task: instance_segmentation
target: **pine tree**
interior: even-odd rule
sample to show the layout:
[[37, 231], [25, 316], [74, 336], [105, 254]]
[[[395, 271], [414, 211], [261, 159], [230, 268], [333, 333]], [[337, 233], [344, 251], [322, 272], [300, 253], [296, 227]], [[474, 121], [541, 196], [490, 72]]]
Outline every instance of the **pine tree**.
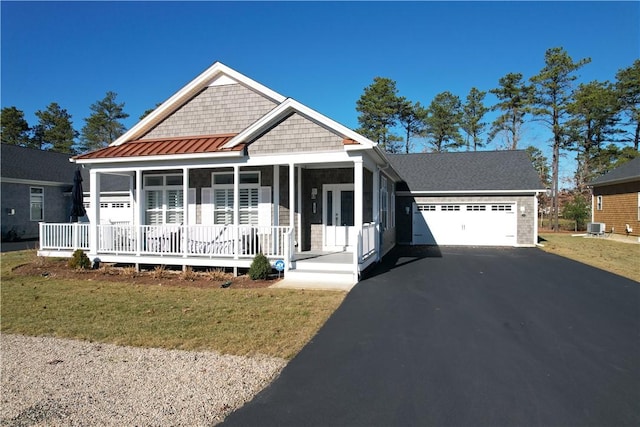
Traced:
[[465, 141], [468, 152], [472, 144], [474, 152], [479, 147], [484, 145], [480, 136], [487, 124], [481, 121], [488, 111], [483, 102], [487, 92], [480, 91], [473, 86], [466, 98], [466, 103], [462, 106], [461, 127], [467, 136]]
[[398, 117], [398, 121], [405, 131], [405, 153], [410, 153], [412, 150], [411, 138], [421, 134], [424, 130], [425, 125], [424, 120], [426, 119], [427, 111], [421, 106], [420, 102], [416, 102], [415, 104], [403, 97], [400, 100], [400, 104]]
[[373, 83], [364, 89], [364, 93], [357, 102], [356, 109], [360, 114], [358, 120], [360, 127], [357, 131], [366, 137], [378, 143], [384, 149], [389, 152], [394, 152], [398, 151], [398, 142], [402, 139], [391, 132], [391, 128], [397, 124], [400, 100], [397, 94], [396, 82], [388, 78], [379, 77], [375, 77]]
[[640, 133], [640, 59], [636, 59], [631, 67], [620, 70], [616, 75], [617, 81], [616, 85], [622, 105], [622, 110], [628, 117], [627, 125], [631, 126], [634, 130], [633, 137], [626, 139], [632, 142], [635, 150], [638, 151], [639, 147]]
[[464, 144], [462, 137], [459, 132], [461, 116], [462, 116], [460, 98], [447, 91], [436, 95], [427, 109], [427, 116], [425, 120], [425, 126], [424, 135], [434, 151], [438, 152], [447, 151], [451, 148], [456, 149]]
[[90, 109], [93, 113], [89, 117], [85, 119], [85, 125], [82, 129], [80, 151], [85, 152], [105, 147], [114, 141], [126, 131], [126, 126], [120, 121], [130, 116], [123, 111], [124, 107], [124, 103], [116, 103], [117, 94], [109, 90], [103, 99], [91, 105]]
[[23, 146], [29, 146], [31, 142], [29, 134], [30, 128], [24, 117], [24, 112], [18, 109], [14, 106], [3, 108], [0, 114], [1, 128], [1, 139], [2, 143]]
[[74, 130], [70, 114], [53, 101], [44, 111], [40, 110], [35, 113], [39, 120], [38, 124], [34, 128], [34, 133], [32, 145], [40, 149], [47, 149], [53, 151], [65, 153], [74, 153], [74, 140], [79, 134]]
[[488, 142], [494, 140], [498, 134], [504, 138], [506, 149], [516, 150], [520, 141], [525, 121], [524, 117], [530, 110], [530, 104], [533, 91], [533, 87], [525, 84], [522, 79], [524, 77], [519, 73], [509, 73], [499, 80], [500, 87], [489, 91], [498, 98], [499, 102], [490, 109], [493, 111], [501, 111], [502, 113], [492, 123], [488, 138]]

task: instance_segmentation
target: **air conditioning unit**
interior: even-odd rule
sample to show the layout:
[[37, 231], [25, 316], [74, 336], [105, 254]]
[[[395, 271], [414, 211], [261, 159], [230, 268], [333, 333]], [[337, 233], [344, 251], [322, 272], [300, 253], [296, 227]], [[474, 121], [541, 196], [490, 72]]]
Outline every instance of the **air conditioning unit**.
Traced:
[[605, 233], [605, 223], [588, 223], [587, 226], [587, 232], [591, 234], [601, 234]]

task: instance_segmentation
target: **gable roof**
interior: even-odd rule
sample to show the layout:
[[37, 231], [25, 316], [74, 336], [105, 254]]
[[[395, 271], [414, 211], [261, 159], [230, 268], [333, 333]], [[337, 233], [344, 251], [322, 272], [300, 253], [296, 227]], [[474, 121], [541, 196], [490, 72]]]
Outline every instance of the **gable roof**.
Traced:
[[621, 183], [640, 180], [640, 157], [637, 157], [612, 170], [605, 174], [593, 180], [589, 185], [593, 186], [607, 185], [617, 183]]
[[492, 192], [545, 191], [534, 168], [527, 152], [523, 150], [503, 151], [424, 153], [404, 154], [387, 154], [387, 158], [406, 184], [406, 188], [399, 188], [399, 190], [407, 190], [416, 193], [460, 193], [471, 192], [488, 193]]
[[237, 82], [261, 94], [277, 103], [283, 102], [286, 98], [278, 93], [249, 78], [219, 62], [215, 62], [214, 64], [182, 88], [129, 130], [113, 142], [111, 145], [115, 146], [140, 138], [186, 102], [206, 87], [217, 81], [227, 84]]
[[74, 172], [78, 166], [70, 163], [70, 154], [61, 153], [17, 146], [15, 145], [1, 144], [1, 174], [2, 178], [7, 178], [55, 183], [62, 184], [71, 184], [73, 181]]

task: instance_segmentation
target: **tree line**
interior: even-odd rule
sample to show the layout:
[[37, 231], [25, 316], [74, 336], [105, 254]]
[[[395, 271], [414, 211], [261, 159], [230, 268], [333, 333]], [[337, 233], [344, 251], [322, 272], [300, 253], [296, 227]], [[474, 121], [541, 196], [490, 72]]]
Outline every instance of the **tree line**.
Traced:
[[[520, 149], [525, 122], [533, 121], [543, 123], [551, 132], [551, 166], [538, 148], [532, 146], [526, 147], [544, 184], [551, 187], [554, 228], [558, 227], [559, 164], [562, 150], [575, 152], [578, 167], [574, 175], [574, 184], [578, 193], [586, 194], [588, 183], [595, 177], [638, 155], [640, 131], [640, 59], [617, 72], [615, 82], [596, 80], [575, 85], [578, 70], [590, 62], [590, 57], [574, 61], [562, 47], [553, 47], [545, 52], [543, 69], [527, 80], [521, 73], [509, 73], [498, 80], [498, 87], [488, 90], [498, 101], [493, 105], [485, 105], [486, 92], [472, 86], [464, 101], [449, 91], [438, 93], [427, 107], [399, 95], [395, 81], [385, 77], [376, 77], [357, 101], [359, 132], [377, 143], [389, 153], [415, 152], [414, 139], [419, 138], [425, 142], [424, 151], [476, 150], [501, 137], [504, 149]], [[485, 115], [491, 111], [500, 113], [490, 124], [485, 121]], [[393, 132], [398, 129], [402, 132], [402, 136]]]
[[97, 101], [90, 106], [91, 115], [84, 119], [85, 123], [80, 132], [74, 129], [71, 114], [57, 103], [52, 101], [45, 109], [34, 112], [39, 121], [34, 125], [30, 125], [25, 118], [23, 111], [13, 106], [3, 108], [0, 115], [1, 127], [1, 139], [2, 143], [72, 154], [82, 153], [108, 146], [127, 130], [121, 120], [125, 120], [130, 115], [124, 112], [124, 104], [116, 101], [117, 96], [116, 92], [108, 91], [103, 99]]

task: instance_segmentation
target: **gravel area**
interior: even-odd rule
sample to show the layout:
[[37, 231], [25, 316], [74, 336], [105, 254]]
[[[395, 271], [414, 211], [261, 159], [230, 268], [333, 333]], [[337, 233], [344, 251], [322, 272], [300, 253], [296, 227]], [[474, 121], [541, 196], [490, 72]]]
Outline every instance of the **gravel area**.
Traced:
[[192, 426], [213, 425], [222, 421], [230, 412], [244, 404], [273, 380], [286, 364], [286, 360], [267, 357], [246, 357], [223, 355], [213, 352], [197, 352], [173, 350], [135, 348], [63, 339], [2, 334], [0, 338], [1, 387], [0, 424], [4, 426], [30, 426], [35, 425], [58, 426], [87, 425], [119, 426], [126, 425], [187, 425]]

